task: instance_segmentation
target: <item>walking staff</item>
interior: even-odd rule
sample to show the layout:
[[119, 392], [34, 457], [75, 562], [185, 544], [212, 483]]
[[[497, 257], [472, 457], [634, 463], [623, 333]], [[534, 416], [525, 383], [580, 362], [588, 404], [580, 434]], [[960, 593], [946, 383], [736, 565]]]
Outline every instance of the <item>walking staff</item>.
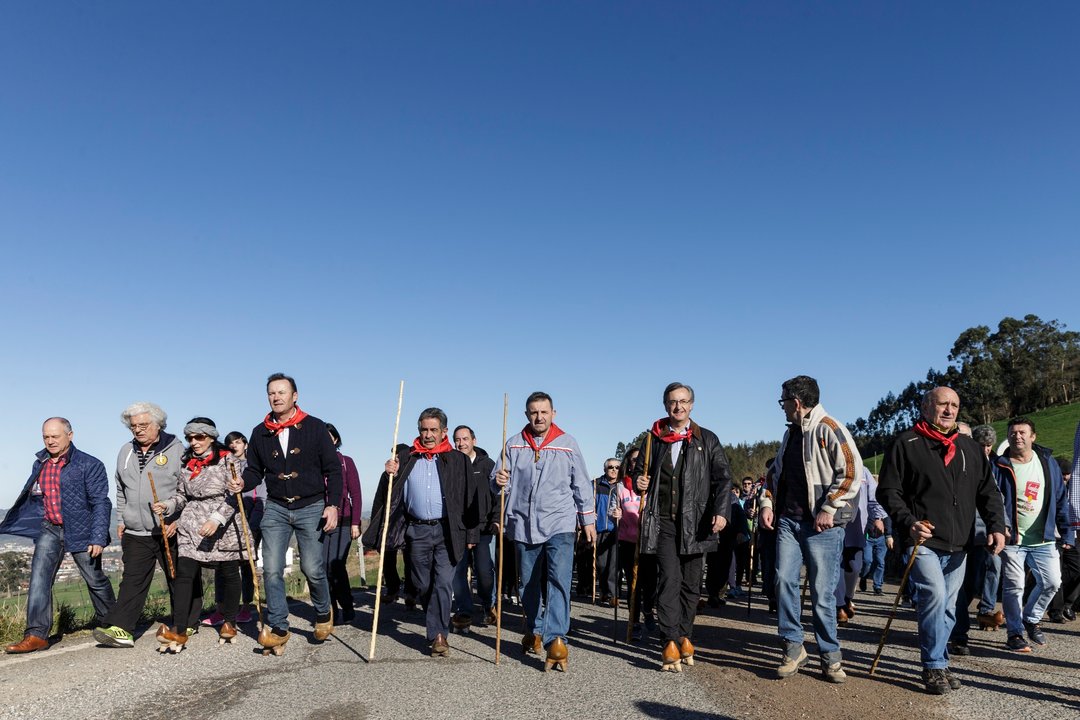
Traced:
[[[245, 508], [243, 503], [242, 492], [236, 492], [235, 497], [240, 517], [252, 578], [253, 594], [258, 620], [257, 629], [261, 630], [263, 626], [257, 570], [252, 542]], [[239, 482], [235, 463], [230, 463], [230, 468], [234, 482]]]
[[[642, 527], [645, 514], [647, 498], [646, 493], [641, 493], [638, 521], [638, 533], [634, 556], [630, 586], [629, 611], [626, 629], [626, 643], [632, 643], [632, 626], [638, 608], [637, 585], [640, 557], [641, 553]], [[645, 459], [643, 475], [648, 479], [647, 473], [650, 461], [652, 442], [652, 433], [646, 435]]]
[[913, 547], [910, 558], [907, 563], [899, 586], [894, 601], [891, 611], [883, 630], [877, 650], [869, 671], [869, 676], [873, 676], [877, 666], [892, 623], [895, 617], [900, 600], [919, 549], [924, 542], [924, 538], [920, 538]]
[[[175, 567], [169, 546], [168, 538], [165, 526], [164, 515], [161, 510], [156, 511], [162, 531], [164, 551], [170, 579], [175, 579], [176, 575]], [[155, 486], [152, 473], [148, 471], [147, 475], [154, 504], [158, 505], [158, 497]]]
[[[391, 494], [394, 476], [391, 472], [387, 486], [385, 504], [385, 511], [381, 536], [377, 580], [375, 587], [375, 602], [368, 661], [374, 660], [376, 646], [378, 621], [381, 604], [381, 589], [384, 567], [387, 533], [390, 522]], [[404, 380], [400, 380], [399, 397], [392, 444], [391, 457], [394, 457], [397, 449], [397, 441], [403, 396]]]
[[[498, 578], [497, 582], [495, 664], [498, 665], [500, 657], [502, 609], [503, 560], [505, 527], [505, 503], [506, 493], [505, 488], [500, 488], [500, 510], [498, 532]], [[504, 408], [502, 430], [502, 446], [500, 467], [506, 467], [506, 446], [508, 399], [508, 394], [504, 393]]]

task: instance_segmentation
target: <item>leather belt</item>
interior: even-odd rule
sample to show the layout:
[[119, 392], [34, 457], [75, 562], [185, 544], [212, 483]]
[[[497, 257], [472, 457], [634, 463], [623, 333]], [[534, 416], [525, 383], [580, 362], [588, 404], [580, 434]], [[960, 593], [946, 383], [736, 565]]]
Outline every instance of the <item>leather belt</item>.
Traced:
[[425, 520], [407, 516], [406, 519], [407, 524], [433, 526], [438, 525], [442, 523], [442, 519]]

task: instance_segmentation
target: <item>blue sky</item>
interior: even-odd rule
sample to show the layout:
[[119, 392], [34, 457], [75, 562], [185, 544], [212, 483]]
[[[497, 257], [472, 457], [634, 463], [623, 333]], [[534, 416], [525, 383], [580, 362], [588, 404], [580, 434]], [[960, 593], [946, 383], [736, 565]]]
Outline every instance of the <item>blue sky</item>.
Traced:
[[7, 406], [0, 422], [0, 507], [10, 506], [28, 473], [44, 417], [64, 414], [75, 423], [76, 443], [112, 466], [126, 435], [118, 413], [135, 399], [160, 403], [177, 433], [191, 415], [210, 415], [223, 430], [249, 430], [265, 414], [264, 377], [279, 369], [297, 377], [302, 408], [339, 426], [369, 498], [392, 439], [398, 380], [406, 380], [400, 440], [412, 440], [418, 411], [433, 404], [476, 429], [481, 447], [498, 450], [503, 393], [510, 393], [510, 433], [521, 428], [524, 397], [537, 388], [554, 395], [559, 425], [579, 439], [594, 475], [615, 447], [661, 416], [660, 390], [674, 378], [696, 387], [695, 418], [729, 443], [780, 437], [779, 382], [802, 372], [819, 378], [825, 407], [845, 422], [867, 413], [880, 396], [945, 365], [950, 345], [964, 328], [1030, 313], [1080, 328], [1075, 290], [1080, 179], [1077, 6], [1069, 3], [269, 3], [60, 3], [7, 4], [0, 8], [0, 237]]

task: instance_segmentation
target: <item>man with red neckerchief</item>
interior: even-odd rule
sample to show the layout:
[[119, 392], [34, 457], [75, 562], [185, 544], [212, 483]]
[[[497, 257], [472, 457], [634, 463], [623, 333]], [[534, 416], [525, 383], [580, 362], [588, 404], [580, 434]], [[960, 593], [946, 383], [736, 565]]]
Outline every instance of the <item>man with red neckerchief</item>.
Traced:
[[950, 672], [947, 642], [955, 623], [956, 599], [965, 576], [966, 551], [977, 510], [986, 524], [987, 547], [996, 556], [1004, 545], [1005, 521], [1002, 500], [992, 475], [991, 466], [981, 446], [956, 428], [961, 401], [955, 390], [938, 386], [922, 397], [920, 419], [913, 427], [898, 434], [886, 451], [876, 497], [893, 521], [894, 530], [905, 543], [905, 561], [916, 553], [909, 578], [917, 603], [919, 642], [925, 688], [930, 694], [943, 695], [960, 687], [960, 680]]
[[251, 432], [242, 483], [230, 483], [229, 492], [252, 489], [265, 481], [267, 500], [261, 524], [263, 575], [267, 604], [266, 621], [258, 639], [263, 647], [280, 655], [289, 637], [288, 609], [284, 579], [285, 556], [292, 536], [297, 538], [301, 568], [308, 582], [311, 600], [316, 613], [314, 639], [324, 641], [334, 630], [328, 583], [320, 543], [320, 532], [333, 530], [337, 525], [337, 512], [342, 490], [342, 473], [336, 450], [324, 422], [306, 413], [296, 405], [298, 396], [295, 380], [278, 372], [267, 379], [267, 396], [271, 411]]
[[389, 475], [396, 477], [391, 490], [387, 549], [406, 546], [412, 583], [425, 610], [427, 639], [432, 656], [447, 657], [449, 653], [452, 589], [456, 566], [467, 548], [471, 549], [479, 541], [479, 515], [477, 489], [468, 456], [454, 448], [448, 439], [446, 413], [434, 406], [421, 412], [418, 419], [418, 436], [411, 445], [401, 444], [396, 448], [395, 455], [385, 463], [369, 525], [363, 536], [364, 546], [378, 549], [381, 540]]
[[662, 669], [679, 672], [682, 664], [693, 665], [694, 648], [690, 640], [700, 592], [704, 554], [716, 549], [718, 532], [726, 526], [730, 513], [731, 474], [728, 460], [716, 435], [693, 422], [690, 417], [694, 401], [693, 388], [675, 381], [665, 388], [662, 401], [668, 414], [654, 423], [645, 442], [652, 445], [643, 452], [650, 457], [644, 474], [637, 477], [636, 486], [645, 495], [641, 535], [641, 553], [656, 555], [658, 568], [656, 608], [660, 629], [663, 634]]
[[[501, 457], [491, 477], [493, 491], [506, 490], [506, 533], [516, 544], [522, 588], [522, 603], [526, 618], [526, 632], [522, 641], [523, 652], [538, 655], [542, 646], [547, 648], [545, 667], [567, 668], [568, 652], [565, 641], [570, 622], [570, 599], [575, 531], [580, 525], [589, 544], [596, 542], [594, 501], [592, 483], [577, 441], [554, 424], [555, 412], [550, 394], [535, 391], [527, 399], [525, 412], [528, 422], [522, 431], [507, 440], [505, 462]], [[542, 583], [546, 585], [546, 594], [542, 594]]]

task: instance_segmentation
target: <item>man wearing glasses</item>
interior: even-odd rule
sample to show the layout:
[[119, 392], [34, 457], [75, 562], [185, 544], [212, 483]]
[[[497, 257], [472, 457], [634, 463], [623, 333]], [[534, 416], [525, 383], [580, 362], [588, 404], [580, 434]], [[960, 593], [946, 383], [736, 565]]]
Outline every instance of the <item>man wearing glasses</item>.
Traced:
[[786, 678], [796, 674], [809, 659], [803, 645], [804, 634], [801, 620], [800, 569], [805, 564], [809, 581], [813, 624], [824, 680], [840, 684], [847, 679], [842, 667], [833, 594], [838, 583], [845, 525], [854, 515], [851, 501], [856, 498], [862, 484], [863, 469], [861, 457], [846, 427], [829, 416], [819, 402], [819, 388], [815, 378], [798, 376], [783, 383], [779, 403], [788, 421], [788, 426], [774, 464], [777, 492], [775, 499], [765, 498], [762, 503], [761, 520], [763, 527], [777, 530], [776, 578], [779, 635], [784, 645], [784, 658], [777, 671], [778, 678]]
[[610, 500], [613, 494], [617, 496], [621, 465], [619, 459], [609, 458], [604, 462], [604, 475], [595, 481], [597, 547], [596, 548], [596, 585], [601, 604], [614, 608], [618, 602], [618, 593], [616, 585], [618, 568], [617, 557], [617, 523], [609, 514]]
[[690, 386], [675, 382], [665, 388], [662, 399], [668, 415], [654, 423], [646, 440], [647, 468], [636, 480], [637, 489], [644, 494], [647, 490], [642, 528], [641, 552], [657, 556], [658, 580], [656, 607], [660, 628], [663, 635], [662, 670], [680, 672], [682, 664], [693, 666], [694, 648], [690, 639], [700, 593], [704, 554], [717, 548], [717, 532], [724, 529], [730, 516], [732, 482], [729, 463], [716, 435], [690, 420], [695, 394]]
[[[173, 559], [177, 558], [177, 547], [175, 522], [180, 512], [164, 517], [164, 527], [160, 526], [158, 519], [151, 509], [154, 499], [149, 476], [159, 499], [173, 498], [182, 467], [183, 442], [165, 431], [168, 416], [156, 403], [136, 402], [121, 413], [121, 421], [132, 432], [132, 439], [120, 448], [115, 473], [118, 523], [117, 532], [122, 547], [123, 573], [116, 603], [103, 621], [103, 627], [94, 630], [94, 638], [104, 645], [112, 647], [134, 647], [133, 632], [144, 606], [153, 577], [155, 564], [162, 567], [169, 589], [171, 602], [173, 580], [167, 571], [164, 542], [168, 542]], [[187, 628], [195, 628], [203, 603], [201, 577], [196, 576]]]

